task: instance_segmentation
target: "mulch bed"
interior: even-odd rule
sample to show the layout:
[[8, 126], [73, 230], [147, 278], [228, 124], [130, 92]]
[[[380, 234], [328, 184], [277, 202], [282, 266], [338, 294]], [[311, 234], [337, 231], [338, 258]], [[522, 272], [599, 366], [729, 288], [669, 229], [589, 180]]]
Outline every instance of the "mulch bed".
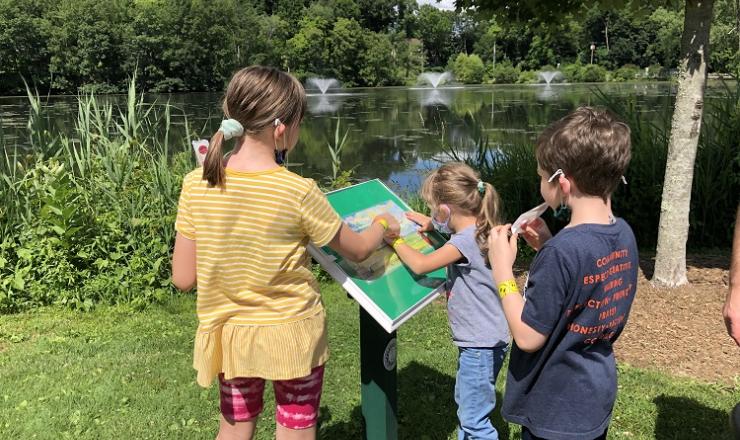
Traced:
[[730, 253], [692, 256], [687, 259], [688, 270], [687, 275], [690, 284], [673, 289], [659, 288], [652, 285], [647, 277], [653, 277], [654, 255], [641, 255], [641, 267], [637, 293], [626, 328], [615, 346], [617, 359], [635, 366], [654, 368], [680, 376], [687, 376], [706, 381], [733, 384], [740, 379], [740, 349], [727, 334], [721, 311], [728, 289]]

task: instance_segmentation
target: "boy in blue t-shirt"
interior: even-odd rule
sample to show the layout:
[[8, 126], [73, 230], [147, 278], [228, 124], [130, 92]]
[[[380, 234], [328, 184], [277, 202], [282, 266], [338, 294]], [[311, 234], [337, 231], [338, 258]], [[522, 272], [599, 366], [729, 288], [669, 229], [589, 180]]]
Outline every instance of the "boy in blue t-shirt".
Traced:
[[633, 231], [623, 219], [613, 217], [610, 196], [622, 179], [630, 159], [630, 128], [605, 111], [582, 106], [549, 127], [537, 139], [536, 150], [541, 195], [558, 217], [571, 217], [566, 227], [553, 237], [542, 220], [538, 219], [523, 227], [523, 237], [538, 252], [531, 266], [523, 297], [514, 281], [512, 266], [516, 256], [517, 234], [509, 235], [510, 225], [500, 226], [489, 235], [489, 256], [505, 313], [514, 341], [511, 353], [502, 414], [506, 420], [522, 425], [522, 439], [582, 440], [605, 439], [617, 391], [617, 375], [613, 347], [627, 320], [637, 286], [638, 253]]

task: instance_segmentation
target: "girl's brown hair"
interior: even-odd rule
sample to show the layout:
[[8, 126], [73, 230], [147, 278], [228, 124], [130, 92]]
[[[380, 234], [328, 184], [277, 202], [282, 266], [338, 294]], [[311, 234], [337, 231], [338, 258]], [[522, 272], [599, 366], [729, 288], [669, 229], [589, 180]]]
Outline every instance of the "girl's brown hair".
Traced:
[[[225, 117], [237, 120], [244, 128], [244, 134], [255, 134], [267, 127], [273, 126], [275, 119], [279, 119], [286, 126], [300, 122], [306, 109], [306, 97], [304, 88], [298, 80], [289, 74], [271, 67], [261, 66], [250, 66], [237, 71], [232, 77], [227, 87], [222, 106]], [[224, 188], [225, 180], [223, 145], [224, 140], [223, 133], [219, 130], [213, 136], [203, 165], [203, 179], [208, 181], [209, 185]]]
[[483, 195], [478, 188], [480, 180], [479, 174], [466, 164], [454, 162], [445, 164], [433, 172], [425, 179], [420, 194], [427, 204], [434, 207], [444, 204], [453, 206], [467, 214], [476, 216], [476, 241], [486, 261], [488, 250], [488, 236], [492, 227], [500, 224], [499, 215], [500, 198], [497, 192], [491, 184], [483, 182]]

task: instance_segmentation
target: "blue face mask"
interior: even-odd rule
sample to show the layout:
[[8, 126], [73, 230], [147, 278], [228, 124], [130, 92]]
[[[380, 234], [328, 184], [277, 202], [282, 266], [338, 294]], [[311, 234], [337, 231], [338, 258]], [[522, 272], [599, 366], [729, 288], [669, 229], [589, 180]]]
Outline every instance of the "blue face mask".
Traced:
[[443, 222], [438, 221], [436, 218], [436, 213], [432, 213], [431, 221], [434, 227], [438, 232], [449, 235], [453, 233], [449, 226], [449, 222], [451, 217], [450, 211], [448, 207], [444, 205], [440, 205], [440, 208], [446, 208], [448, 214], [447, 219]]

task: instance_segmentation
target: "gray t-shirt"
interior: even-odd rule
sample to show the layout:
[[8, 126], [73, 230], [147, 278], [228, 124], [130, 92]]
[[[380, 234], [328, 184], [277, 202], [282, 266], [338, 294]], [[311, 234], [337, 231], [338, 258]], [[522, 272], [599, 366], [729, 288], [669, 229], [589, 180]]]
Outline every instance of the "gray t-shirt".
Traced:
[[475, 238], [476, 227], [473, 225], [452, 235], [448, 243], [456, 247], [463, 256], [461, 260], [448, 266], [447, 271], [447, 300], [448, 316], [454, 343], [460, 347], [497, 347], [507, 345], [510, 339], [508, 327], [496, 289], [491, 270], [486, 264]]

